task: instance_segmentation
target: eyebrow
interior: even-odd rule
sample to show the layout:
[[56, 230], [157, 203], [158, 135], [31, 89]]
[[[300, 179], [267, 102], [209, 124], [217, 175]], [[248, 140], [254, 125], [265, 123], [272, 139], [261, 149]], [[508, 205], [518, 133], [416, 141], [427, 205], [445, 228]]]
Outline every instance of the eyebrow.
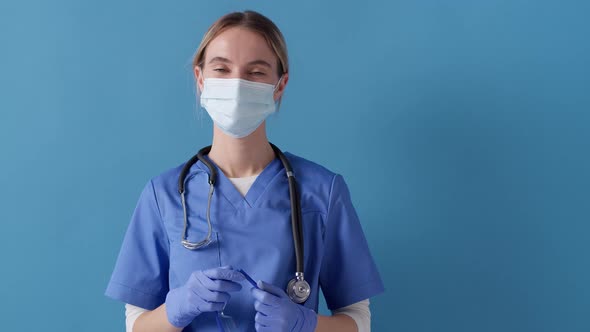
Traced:
[[216, 57], [215, 57], [210, 60], [209, 63], [218, 62], [230, 63], [232, 62], [228, 59], [223, 57], [218, 57], [220, 56]]
[[[255, 60], [248, 63], [248, 65], [261, 65], [265, 66], [269, 68], [272, 68], [271, 64], [265, 60], [259, 59], [260, 60]], [[212, 58], [209, 62], [209, 63], [218, 62], [228, 63], [232, 63], [229, 59], [222, 57], [217, 56], [217, 57]]]
[[249, 61], [248, 65], [261, 65], [265, 66], [269, 68], [272, 68], [271, 64], [264, 60], [255, 60], [250, 62]]

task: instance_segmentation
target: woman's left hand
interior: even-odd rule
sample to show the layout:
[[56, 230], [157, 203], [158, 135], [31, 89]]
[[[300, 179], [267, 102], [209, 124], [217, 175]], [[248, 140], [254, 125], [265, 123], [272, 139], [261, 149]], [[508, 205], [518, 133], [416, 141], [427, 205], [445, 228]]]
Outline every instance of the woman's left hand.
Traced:
[[285, 331], [292, 332], [313, 332], [317, 324], [317, 315], [315, 311], [293, 302], [283, 290], [275, 286], [258, 280], [258, 288], [252, 288], [252, 293], [255, 299], [254, 307], [257, 312], [255, 319], [255, 327], [257, 332], [265, 332], [269, 331], [276, 332]]

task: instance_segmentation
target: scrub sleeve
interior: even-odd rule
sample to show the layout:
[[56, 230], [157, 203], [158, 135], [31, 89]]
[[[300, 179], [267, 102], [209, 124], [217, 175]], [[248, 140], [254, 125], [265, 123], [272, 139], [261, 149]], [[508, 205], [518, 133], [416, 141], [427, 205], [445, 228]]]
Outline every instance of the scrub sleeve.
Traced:
[[337, 173], [333, 179], [329, 202], [325, 234], [325, 250], [322, 261], [319, 279], [321, 288], [327, 305], [330, 310], [338, 309], [369, 298], [383, 292], [384, 288], [380, 275], [371, 254], [357, 214], [353, 206], [349, 190], [342, 176]]
[[158, 307], [164, 302], [169, 289], [168, 273], [169, 269], [169, 243], [158, 206], [152, 181], [150, 180], [145, 186], [141, 194], [127, 229], [112, 276], [105, 292], [108, 297], [146, 309], [152, 310]]

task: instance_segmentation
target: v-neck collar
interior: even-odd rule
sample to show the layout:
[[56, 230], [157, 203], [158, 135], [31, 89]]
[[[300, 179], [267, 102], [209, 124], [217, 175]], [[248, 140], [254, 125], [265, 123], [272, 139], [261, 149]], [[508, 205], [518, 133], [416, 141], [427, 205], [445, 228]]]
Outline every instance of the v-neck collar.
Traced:
[[[217, 169], [217, 177], [215, 187], [215, 189], [225, 196], [228, 201], [237, 209], [254, 207], [257, 201], [266, 189], [271, 181], [283, 167], [278, 157], [276, 157], [269, 163], [265, 167], [257, 177], [244, 197], [242, 195], [218, 166], [217, 164], [210, 159], [208, 155], [203, 156]], [[209, 174], [208, 168], [199, 160], [196, 165]]]

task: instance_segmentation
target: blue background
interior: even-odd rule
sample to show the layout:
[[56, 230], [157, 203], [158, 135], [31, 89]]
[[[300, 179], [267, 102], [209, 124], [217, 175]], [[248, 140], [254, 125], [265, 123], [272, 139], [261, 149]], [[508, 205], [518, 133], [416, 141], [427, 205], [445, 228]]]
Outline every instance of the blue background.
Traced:
[[280, 113], [269, 120], [269, 139], [283, 148], [324, 165], [344, 175], [388, 291], [372, 300], [374, 331], [590, 331], [590, 56], [589, 1], [425, 1], [184, 1], [4, 1], [0, 3], [0, 187], [1, 221], [0, 324], [3, 331], [124, 331], [124, 306], [103, 296], [125, 230], [142, 187], [149, 178], [184, 161], [212, 139], [211, 121], [203, 110], [197, 110], [190, 61], [208, 25], [230, 10], [256, 9], [274, 19], [287, 38], [291, 62], [291, 79]]

